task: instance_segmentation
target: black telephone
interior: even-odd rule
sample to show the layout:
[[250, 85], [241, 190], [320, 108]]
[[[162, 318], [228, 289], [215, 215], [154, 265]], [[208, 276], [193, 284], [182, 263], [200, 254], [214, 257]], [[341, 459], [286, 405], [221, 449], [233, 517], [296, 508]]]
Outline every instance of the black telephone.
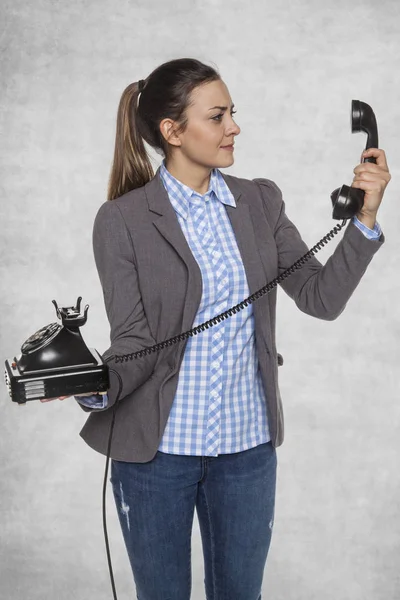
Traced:
[[86, 323], [89, 305], [85, 306], [83, 315], [80, 310], [82, 297], [78, 297], [76, 306], [58, 308], [57, 302], [53, 300], [57, 315], [62, 321], [62, 326], [55, 322], [43, 327], [29, 337], [23, 344], [21, 348], [21, 354], [13, 360], [6, 361], [5, 380], [12, 400], [20, 404], [24, 404], [29, 400], [57, 397], [61, 395], [73, 395], [97, 390], [101, 392], [107, 390], [109, 386], [109, 375], [108, 368], [97, 351], [87, 347], [81, 335], [79, 328]]
[[[21, 405], [30, 400], [70, 395], [94, 391], [106, 391], [109, 387], [109, 371], [113, 371], [119, 381], [119, 389], [113, 409], [113, 413], [111, 422], [103, 487], [103, 525], [109, 570], [114, 600], [117, 599], [109, 549], [106, 521], [106, 486], [113, 431], [116, 413], [122, 388], [122, 380], [118, 372], [105, 364], [96, 350], [87, 348], [80, 334], [79, 327], [86, 322], [88, 305], [86, 305], [84, 315], [80, 315], [80, 296], [76, 306], [58, 309], [57, 303], [53, 300], [58, 317], [62, 319], [63, 327], [56, 323], [52, 323], [44, 327], [31, 336], [21, 347], [21, 355], [13, 360], [6, 361], [5, 377], [12, 400]], [[290, 267], [272, 281], [240, 303], [221, 314], [194, 328], [155, 345], [130, 354], [110, 356], [106, 361], [124, 362], [157, 351], [194, 335], [232, 315], [270, 291], [284, 279], [298, 269], [344, 227], [346, 220], [354, 216], [363, 207], [364, 191], [344, 185], [332, 192], [333, 219], [344, 220], [341, 224], [336, 226], [313, 247]], [[368, 104], [357, 100], [352, 100], [351, 111], [351, 133], [362, 131], [367, 133], [366, 149], [378, 146], [378, 132], [374, 112]], [[363, 161], [376, 163], [376, 159], [372, 157]]]
[[[84, 315], [80, 314], [81, 296], [74, 307], [58, 308], [56, 301], [52, 301], [56, 308], [57, 316], [61, 318], [63, 327], [56, 323], [51, 323], [30, 336], [22, 346], [20, 356], [6, 362], [5, 380], [12, 400], [23, 405], [28, 400], [78, 394], [92, 391], [105, 392], [109, 386], [109, 369], [95, 349], [87, 348], [78, 328], [86, 323], [88, 304], [85, 308]], [[312, 248], [279, 276], [243, 301], [223, 313], [196, 327], [155, 345], [130, 354], [108, 357], [107, 362], [113, 359], [117, 362], [132, 360], [171, 345], [194, 335], [232, 315], [270, 291], [293, 272], [299, 268], [341, 230], [347, 220], [357, 213], [363, 207], [364, 190], [343, 185], [332, 192], [333, 219], [343, 219], [342, 224], [336, 226]], [[378, 146], [378, 135], [376, 119], [372, 108], [367, 104], [358, 100], [352, 100], [351, 111], [351, 133], [362, 131], [367, 133], [366, 149]], [[372, 157], [363, 161], [376, 163], [376, 159]]]

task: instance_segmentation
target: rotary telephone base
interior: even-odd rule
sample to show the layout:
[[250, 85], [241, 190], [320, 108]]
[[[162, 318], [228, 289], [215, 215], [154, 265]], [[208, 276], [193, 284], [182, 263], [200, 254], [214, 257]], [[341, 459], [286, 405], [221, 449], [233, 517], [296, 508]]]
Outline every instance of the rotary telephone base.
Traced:
[[23, 406], [27, 401], [41, 399], [57, 397], [63, 395], [75, 395], [93, 391], [106, 392], [109, 387], [109, 371], [98, 352], [93, 348], [88, 348], [81, 335], [79, 328], [86, 323], [89, 305], [85, 306], [84, 315], [81, 314], [80, 309], [82, 297], [78, 297], [76, 306], [58, 308], [56, 301], [52, 301], [56, 308], [57, 317], [62, 320], [62, 326], [58, 323], [51, 323], [41, 328], [27, 339], [21, 347], [21, 354], [5, 362], [5, 379], [11, 400]]

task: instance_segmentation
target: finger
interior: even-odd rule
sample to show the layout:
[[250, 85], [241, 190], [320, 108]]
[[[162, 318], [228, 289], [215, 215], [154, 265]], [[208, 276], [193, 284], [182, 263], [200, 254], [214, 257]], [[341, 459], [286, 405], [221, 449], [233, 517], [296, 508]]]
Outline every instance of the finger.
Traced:
[[384, 150], [376, 148], [369, 148], [363, 152], [363, 158], [372, 157], [376, 158], [376, 164], [381, 167], [388, 171], [388, 167], [386, 157]]
[[381, 167], [374, 163], [360, 163], [360, 164], [356, 166], [353, 170], [354, 173], [366, 171], [370, 172], [381, 173], [387, 173], [388, 171], [382, 167]]
[[362, 173], [354, 176], [353, 181], [363, 182], [367, 182], [372, 183], [386, 187], [388, 181], [381, 176], [367, 173]]
[[381, 185], [385, 188], [388, 184], [391, 178], [389, 173], [384, 174], [380, 173], [381, 174], [375, 174], [366, 172], [362, 172], [355, 175], [352, 181], [362, 181], [374, 183]]
[[381, 193], [382, 192], [384, 188], [380, 185], [375, 182], [359, 181], [353, 181], [351, 185], [351, 187], [355, 187], [369, 192], [377, 192]]
[[360, 172], [362, 173], [357, 173], [353, 179], [357, 181], [366, 181], [375, 182], [384, 181], [384, 177], [380, 174], [376, 174], [365, 172]]

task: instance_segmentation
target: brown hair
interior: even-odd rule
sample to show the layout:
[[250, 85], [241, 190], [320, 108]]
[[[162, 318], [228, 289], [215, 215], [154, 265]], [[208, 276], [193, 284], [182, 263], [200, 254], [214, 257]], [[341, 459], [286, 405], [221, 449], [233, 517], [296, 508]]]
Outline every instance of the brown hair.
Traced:
[[215, 69], [195, 59], [183, 58], [166, 62], [155, 69], [144, 82], [144, 87], [139, 98], [138, 82], [128, 85], [122, 94], [118, 107], [114, 156], [108, 186], [107, 200], [112, 200], [136, 188], [143, 186], [154, 177], [154, 171], [144, 144], [144, 140], [161, 155], [168, 159], [170, 151], [169, 145], [161, 133], [159, 126], [163, 119], [168, 118], [177, 122], [179, 132], [184, 132], [188, 123], [186, 112], [191, 103], [191, 92], [198, 86], [222, 78]]

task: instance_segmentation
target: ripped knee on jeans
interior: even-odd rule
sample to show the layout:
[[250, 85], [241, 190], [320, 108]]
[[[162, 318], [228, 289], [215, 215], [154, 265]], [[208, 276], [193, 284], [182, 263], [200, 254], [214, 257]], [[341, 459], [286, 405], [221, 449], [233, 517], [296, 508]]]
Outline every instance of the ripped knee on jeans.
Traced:
[[129, 515], [130, 507], [124, 501], [124, 497], [122, 485], [122, 483], [120, 480], [120, 485], [121, 503], [120, 507], [121, 511], [122, 514], [126, 516], [128, 529], [130, 532], [130, 524]]

